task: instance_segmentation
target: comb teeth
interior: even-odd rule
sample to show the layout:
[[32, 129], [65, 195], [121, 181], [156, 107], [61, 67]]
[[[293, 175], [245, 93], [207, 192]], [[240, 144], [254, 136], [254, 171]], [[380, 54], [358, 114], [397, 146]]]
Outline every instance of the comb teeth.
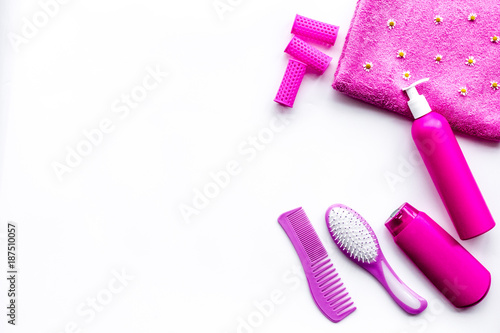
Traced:
[[330, 232], [334, 241], [341, 250], [352, 258], [363, 263], [371, 263], [377, 260], [379, 246], [378, 241], [373, 231], [363, 217], [349, 207], [340, 205], [336, 205], [330, 209], [328, 223]]
[[277, 219], [287, 234], [295, 248], [299, 257], [308, 281], [310, 291], [317, 305], [325, 316], [334, 322], [338, 322], [342, 320], [356, 309], [353, 304], [336, 270], [328, 257], [327, 253], [318, 236], [302, 208], [298, 208], [283, 214]]
[[287, 216], [289, 221], [297, 236], [300, 242], [304, 248], [308, 256], [310, 261], [313, 262], [327, 255], [327, 253], [318, 236], [303, 209], [298, 209], [291, 214]]
[[353, 303], [340, 278], [330, 259], [327, 257], [322, 260], [319, 260], [311, 265], [315, 280], [320, 290], [325, 302], [334, 310], [336, 310], [337, 315], [346, 316], [355, 310]]

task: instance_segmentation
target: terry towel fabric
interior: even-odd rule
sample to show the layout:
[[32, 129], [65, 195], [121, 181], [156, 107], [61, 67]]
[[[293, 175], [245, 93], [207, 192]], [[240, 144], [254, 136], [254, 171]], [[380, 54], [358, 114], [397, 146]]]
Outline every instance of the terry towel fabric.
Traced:
[[500, 2], [490, 0], [458, 1], [452, 0], [359, 0], [345, 43], [335, 76], [333, 88], [350, 96], [408, 117], [412, 117], [407, 104], [408, 99], [401, 89], [419, 79], [429, 77], [430, 81], [417, 87], [418, 91], [426, 97], [432, 109], [444, 115], [455, 130], [486, 139], [500, 141], [500, 64]]

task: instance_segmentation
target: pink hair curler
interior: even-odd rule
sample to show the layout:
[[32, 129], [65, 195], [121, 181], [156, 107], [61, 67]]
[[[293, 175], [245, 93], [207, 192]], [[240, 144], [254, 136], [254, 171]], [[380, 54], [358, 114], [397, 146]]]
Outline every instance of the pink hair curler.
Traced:
[[410, 289], [407, 285], [403, 283], [392, 269], [382, 252], [375, 234], [371, 227], [362, 216], [352, 209], [344, 205], [336, 204], [329, 207], [325, 216], [326, 223], [333, 240], [342, 252], [353, 261], [373, 275], [382, 285], [393, 299], [402, 309], [411, 314], [418, 314], [425, 310], [427, 306], [427, 301]]
[[306, 71], [307, 66], [303, 63], [299, 61], [293, 59], [289, 59], [288, 64], [277, 94], [274, 101], [285, 106], [293, 107], [294, 102], [301, 83]]
[[336, 40], [339, 28], [338, 26], [333, 25], [314, 20], [297, 14], [291, 32], [296, 35], [312, 39], [316, 41], [325, 43], [330, 45], [334, 45]]
[[356, 309], [353, 304], [336, 270], [331, 262], [325, 249], [307, 216], [302, 208], [298, 208], [284, 213], [278, 218], [278, 221], [290, 239], [299, 257], [307, 279], [312, 296], [318, 307], [325, 316], [334, 322], [339, 322], [350, 314]]
[[332, 59], [331, 57], [305, 42], [298, 37], [294, 36], [287, 46], [285, 52], [294, 57], [305, 64], [315, 72], [319, 74], [323, 74], [328, 67]]

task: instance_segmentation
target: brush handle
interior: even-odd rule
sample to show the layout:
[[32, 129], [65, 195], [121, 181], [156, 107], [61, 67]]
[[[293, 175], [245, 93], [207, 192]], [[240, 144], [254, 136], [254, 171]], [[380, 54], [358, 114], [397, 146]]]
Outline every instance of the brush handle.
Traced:
[[397, 304], [405, 311], [411, 314], [418, 314], [425, 310], [427, 306], [427, 301], [412, 290], [397, 276], [383, 255], [380, 252], [381, 258], [376, 264], [365, 267], [384, 287]]

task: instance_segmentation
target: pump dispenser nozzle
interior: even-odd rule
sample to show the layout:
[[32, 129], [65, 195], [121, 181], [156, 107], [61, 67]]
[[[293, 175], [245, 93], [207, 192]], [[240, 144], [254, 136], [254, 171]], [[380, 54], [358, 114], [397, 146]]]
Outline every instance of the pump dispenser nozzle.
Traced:
[[416, 89], [416, 85], [424, 82], [429, 81], [429, 78], [425, 78], [415, 82], [407, 87], [401, 90], [405, 91], [409, 98], [408, 105], [415, 119], [419, 118], [432, 111], [427, 101], [423, 95], [420, 95]]

